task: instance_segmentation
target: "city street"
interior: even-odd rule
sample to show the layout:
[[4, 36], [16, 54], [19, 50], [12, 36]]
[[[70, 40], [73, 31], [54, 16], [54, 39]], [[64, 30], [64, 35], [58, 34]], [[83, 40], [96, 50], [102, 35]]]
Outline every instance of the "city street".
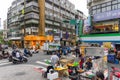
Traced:
[[[42, 68], [46, 68], [47, 65], [44, 60], [46, 59], [50, 59], [50, 55], [45, 55], [41, 50], [40, 53], [36, 54], [33, 55], [33, 57], [29, 57], [28, 61], [27, 63], [19, 64], [13, 64], [6, 59], [2, 60], [0, 60], [0, 72], [1, 70], [0, 76], [0, 80], [47, 80], [42, 77], [40, 72], [35, 69]], [[66, 78], [62, 79], [65, 80], [69, 80]]]
[[[42, 77], [40, 72], [35, 69], [42, 68], [46, 68], [47, 65], [44, 60], [46, 59], [50, 59], [50, 56], [52, 55], [47, 55], [42, 51], [39, 52], [41, 53], [35, 54], [34, 53], [33, 57], [29, 57], [29, 59], [27, 63], [19, 64], [13, 64], [6, 59], [2, 60], [0, 60], [0, 72], [1, 70], [0, 76], [0, 80], [47, 80]], [[109, 72], [111, 69], [110, 67], [113, 66], [120, 68], [120, 67], [119, 65], [109, 64], [108, 65]], [[68, 78], [64, 78], [63, 80], [69, 80]], [[21, 51], [23, 51], [22, 49]]]

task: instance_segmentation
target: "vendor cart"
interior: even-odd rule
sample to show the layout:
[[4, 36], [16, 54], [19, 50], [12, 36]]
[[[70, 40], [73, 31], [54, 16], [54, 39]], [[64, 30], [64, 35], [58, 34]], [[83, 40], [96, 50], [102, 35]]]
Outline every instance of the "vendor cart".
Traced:
[[104, 53], [104, 49], [100, 47], [86, 47], [85, 50], [85, 57], [91, 57], [92, 59], [93, 66], [91, 70], [88, 71], [87, 69], [84, 73], [79, 74], [79, 78], [82, 80], [97, 80], [95, 79], [96, 73], [96, 72], [101, 71], [104, 73], [105, 78], [109, 77], [108, 76], [108, 69], [106, 60], [104, 60], [105, 54]]

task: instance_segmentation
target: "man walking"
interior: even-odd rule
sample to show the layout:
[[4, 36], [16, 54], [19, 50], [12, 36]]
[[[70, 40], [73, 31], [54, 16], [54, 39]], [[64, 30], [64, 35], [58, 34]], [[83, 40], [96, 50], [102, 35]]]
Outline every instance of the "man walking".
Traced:
[[59, 58], [56, 53], [52, 53], [54, 54], [51, 56], [51, 62], [52, 66], [56, 66], [55, 65], [59, 60]]

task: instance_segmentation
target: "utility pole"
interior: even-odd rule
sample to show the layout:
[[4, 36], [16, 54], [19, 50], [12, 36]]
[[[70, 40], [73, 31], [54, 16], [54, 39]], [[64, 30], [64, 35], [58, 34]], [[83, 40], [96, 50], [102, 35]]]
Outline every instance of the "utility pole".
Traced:
[[39, 25], [38, 30], [39, 30], [38, 35], [41, 36], [45, 36], [45, 0], [38, 0], [39, 10], [39, 19], [40, 17], [39, 21]]
[[22, 41], [22, 47], [24, 48], [25, 47], [25, 43], [24, 38], [26, 35], [26, 29], [25, 16], [25, 12], [26, 4], [26, 0], [24, 0], [24, 7], [22, 11], [23, 18], [23, 22], [24, 24], [23, 28]]
[[23, 26], [24, 30], [24, 38], [26, 35], [26, 28], [25, 17], [25, 12], [26, 4], [26, 0], [24, 0], [24, 28]]

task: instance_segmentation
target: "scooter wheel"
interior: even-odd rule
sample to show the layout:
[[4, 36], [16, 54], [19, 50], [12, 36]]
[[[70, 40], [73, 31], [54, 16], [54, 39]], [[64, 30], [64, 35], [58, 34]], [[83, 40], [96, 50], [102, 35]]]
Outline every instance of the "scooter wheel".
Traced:
[[29, 61], [26, 59], [24, 59], [25, 64], [27, 62]]
[[17, 62], [15, 61], [13, 61], [13, 64], [17, 64]]

